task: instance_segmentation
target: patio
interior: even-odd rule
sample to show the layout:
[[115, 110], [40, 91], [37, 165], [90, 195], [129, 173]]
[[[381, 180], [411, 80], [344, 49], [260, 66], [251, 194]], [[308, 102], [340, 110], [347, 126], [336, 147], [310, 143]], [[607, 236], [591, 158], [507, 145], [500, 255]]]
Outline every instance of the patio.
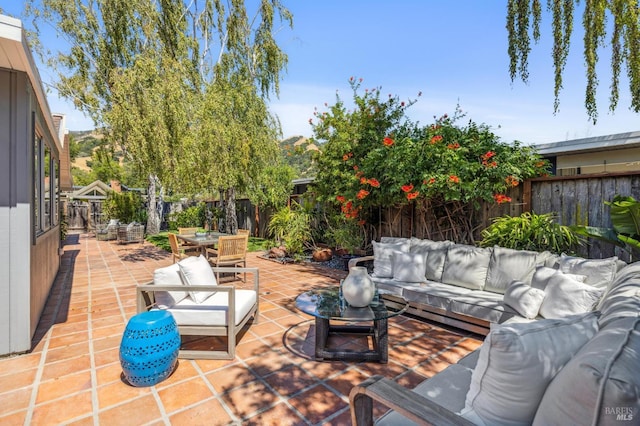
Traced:
[[[260, 268], [260, 322], [252, 325], [239, 341], [236, 359], [228, 361], [181, 360], [173, 375], [156, 386], [145, 388], [131, 387], [122, 381], [118, 353], [121, 337], [127, 321], [135, 312], [135, 285], [150, 282], [154, 269], [171, 264], [171, 255], [147, 242], [124, 245], [99, 240], [86, 234], [73, 234], [68, 237], [61, 267], [34, 339], [32, 353], [0, 359], [0, 425], [91, 424], [117, 425], [166, 424], [349, 425], [350, 421], [348, 394], [353, 385], [375, 374], [381, 374], [411, 388], [481, 345], [479, 336], [402, 315], [389, 320], [389, 364], [372, 363], [317, 362], [313, 360], [313, 319], [295, 309], [294, 299], [300, 292], [312, 288], [336, 285], [345, 272], [309, 265], [276, 263], [259, 258], [256, 253], [249, 253], [247, 266]], [[362, 344], [350, 338], [335, 343], [347, 347]], [[382, 407], [377, 407], [378, 415], [386, 410]]]

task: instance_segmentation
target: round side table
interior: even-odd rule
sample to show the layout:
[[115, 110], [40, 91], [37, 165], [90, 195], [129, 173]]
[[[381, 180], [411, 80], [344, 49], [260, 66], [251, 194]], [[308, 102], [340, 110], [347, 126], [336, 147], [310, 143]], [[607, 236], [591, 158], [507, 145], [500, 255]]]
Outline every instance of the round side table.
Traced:
[[171, 375], [176, 366], [181, 341], [177, 325], [171, 313], [165, 310], [155, 310], [134, 315], [129, 321], [123, 335], [120, 347], [120, 360], [124, 376], [128, 383], [137, 387], [152, 386], [162, 381]]

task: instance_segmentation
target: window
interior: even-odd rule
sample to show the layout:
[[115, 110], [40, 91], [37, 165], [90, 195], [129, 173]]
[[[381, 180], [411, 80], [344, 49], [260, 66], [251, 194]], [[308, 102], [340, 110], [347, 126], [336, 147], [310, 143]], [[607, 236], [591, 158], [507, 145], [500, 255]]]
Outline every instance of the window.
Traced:
[[33, 186], [34, 190], [33, 199], [33, 225], [36, 236], [59, 224], [59, 199], [58, 195], [59, 187], [59, 162], [54, 155], [54, 151], [51, 146], [41, 135], [37, 128], [34, 129], [33, 176]]

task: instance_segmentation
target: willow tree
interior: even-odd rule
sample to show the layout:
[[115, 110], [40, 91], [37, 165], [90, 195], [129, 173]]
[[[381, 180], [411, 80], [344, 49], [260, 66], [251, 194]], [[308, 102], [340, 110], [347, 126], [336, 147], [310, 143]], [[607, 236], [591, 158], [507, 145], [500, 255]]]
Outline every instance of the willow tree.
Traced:
[[[155, 233], [158, 223], [154, 201], [157, 181], [175, 191], [202, 190], [204, 184], [229, 191], [235, 186], [243, 187], [246, 172], [265, 163], [259, 160], [247, 166], [247, 157], [240, 161], [223, 161], [218, 157], [222, 151], [269, 157], [276, 140], [266, 140], [279, 132], [277, 124], [266, 111], [265, 100], [273, 92], [278, 92], [281, 71], [286, 65], [287, 57], [277, 46], [274, 37], [278, 21], [292, 25], [292, 15], [276, 0], [262, 0], [251, 4], [255, 7], [250, 18], [244, 0], [91, 0], [27, 0], [27, 10], [33, 14], [36, 31], [42, 23], [51, 24], [66, 42], [69, 48], [50, 57], [50, 63], [58, 74], [57, 90], [63, 96], [70, 99], [130, 155], [139, 168], [149, 175], [149, 213], [148, 232]], [[204, 114], [212, 97], [222, 102], [240, 98], [247, 93], [252, 94], [251, 102], [232, 104], [217, 109], [216, 115]], [[195, 157], [210, 164], [208, 169], [196, 169]], [[219, 173], [213, 171], [215, 163], [226, 169]], [[262, 120], [250, 120], [259, 115]], [[246, 142], [245, 137], [257, 137]], [[234, 93], [220, 93], [226, 89]]]
[[[609, 107], [612, 112], [617, 108], [620, 90], [619, 83], [621, 69], [626, 67], [631, 97], [630, 109], [640, 113], [640, 11], [638, 0], [585, 0], [582, 21], [584, 29], [583, 48], [586, 70], [585, 107], [589, 117], [595, 123], [597, 119], [596, 90], [599, 82], [596, 70], [596, 66], [600, 58], [599, 54], [608, 42], [611, 47], [611, 75]], [[512, 80], [520, 77], [525, 83], [528, 79], [528, 56], [531, 50], [531, 39], [535, 42], [539, 40], [542, 11], [541, 0], [508, 0], [507, 21], [510, 64], [510, 73]], [[559, 109], [559, 97], [563, 84], [563, 74], [569, 51], [574, 22], [574, 12], [580, 0], [547, 0], [547, 6], [552, 16], [553, 48], [552, 53], [555, 79], [554, 90], [554, 113]]]

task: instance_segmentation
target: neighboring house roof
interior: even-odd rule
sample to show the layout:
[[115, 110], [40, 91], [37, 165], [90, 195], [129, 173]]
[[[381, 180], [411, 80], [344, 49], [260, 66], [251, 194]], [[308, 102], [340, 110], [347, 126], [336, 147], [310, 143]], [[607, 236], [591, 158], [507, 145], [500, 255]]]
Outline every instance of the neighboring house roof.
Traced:
[[536, 145], [537, 152], [541, 155], [545, 157], [567, 154], [575, 154], [579, 153], [607, 151], [618, 149], [635, 148], [640, 147], [640, 131], [608, 135], [557, 142]]
[[97, 200], [105, 199], [108, 193], [113, 190], [106, 184], [100, 180], [96, 180], [88, 185], [78, 189], [70, 194], [68, 195], [69, 199]]

